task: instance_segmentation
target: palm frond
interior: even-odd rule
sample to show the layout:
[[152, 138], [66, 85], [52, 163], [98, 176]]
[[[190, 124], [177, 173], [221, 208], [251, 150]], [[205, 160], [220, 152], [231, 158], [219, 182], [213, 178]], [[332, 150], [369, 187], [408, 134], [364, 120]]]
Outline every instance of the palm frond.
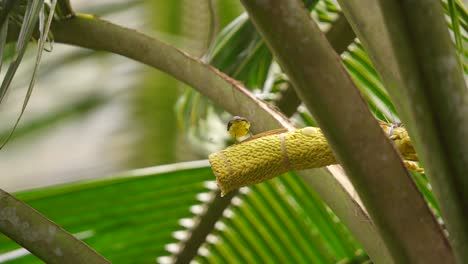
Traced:
[[[245, 13], [235, 19], [220, 32], [206, 54], [203, 56], [203, 60], [235, 79], [241, 81], [249, 89], [257, 92], [258, 96], [264, 98], [270, 98], [271, 87], [267, 86], [267, 79], [273, 80], [274, 76], [270, 71], [273, 61], [273, 56], [252, 23], [248, 19]], [[212, 106], [210, 102], [206, 100], [198, 98], [197, 92], [185, 94], [180, 98], [178, 105], [178, 115], [180, 119], [178, 122], [182, 128], [193, 126], [197, 127], [199, 119], [193, 123], [193, 115], [204, 118], [206, 117], [200, 113], [206, 113], [208, 108], [214, 108], [218, 114], [222, 114], [222, 109]], [[195, 111], [200, 110], [200, 112], [190, 112], [191, 115], [183, 114], [179, 109], [188, 109], [189, 105], [193, 105], [194, 101], [198, 101]], [[315, 0], [304, 1], [307, 9], [312, 10], [321, 1]]]
[[49, 30], [53, 19], [57, 0], [51, 0], [50, 8], [46, 19], [45, 16], [45, 6], [43, 0], [37, 0], [32, 2], [28, 2], [28, 4], [20, 32], [19, 38], [17, 42], [17, 48], [18, 56], [12, 64], [11, 64], [0, 89], [0, 104], [8, 89], [27, 48], [27, 44], [31, 38], [39, 18], [39, 29], [40, 37], [38, 43], [38, 47], [35, 64], [32, 74], [31, 80], [19, 115], [9, 135], [0, 146], [1, 150], [12, 136], [20, 121], [25, 111], [34, 87], [36, 76], [42, 56], [42, 53], [49, 34]]
[[[364, 260], [369, 258], [362, 250], [360, 246], [346, 228], [320, 199], [316, 193], [293, 173], [289, 173], [273, 180], [241, 190], [240, 194], [235, 196], [229, 206], [223, 213], [205, 242], [198, 251], [198, 256], [194, 259], [202, 263], [216, 263], [217, 260], [222, 259], [228, 263], [251, 263], [249, 262], [276, 263], [292, 262], [301, 263], [333, 263], [341, 261], [351, 261]], [[175, 258], [175, 263], [184, 263], [190, 259]], [[171, 257], [161, 257], [161, 259], [171, 259]], [[169, 250], [170, 253], [175, 253], [179, 256], [176, 252]]]
[[464, 51], [463, 38], [461, 30], [460, 15], [458, 14], [459, 10], [457, 6], [456, 0], [447, 0], [448, 11], [451, 21], [452, 26], [452, 30], [454, 34], [455, 43], [457, 50], [462, 57], [464, 53]]
[[17, 41], [15, 58], [12, 63], [11, 63], [0, 87], [0, 103], [1, 103], [6, 93], [17, 70], [26, 51], [26, 47], [25, 43], [29, 42], [33, 34], [35, 26], [39, 18], [39, 14], [41, 11], [43, 0], [36, 0], [32, 1], [29, 1], [26, 10], [20, 32], [19, 37]]
[[[377, 118], [387, 122], [396, 123], [400, 122], [400, 117], [396, 110], [380, 77], [376, 71], [367, 53], [360, 42], [357, 40], [349, 46], [347, 51], [341, 56], [344, 64], [355, 83], [365, 98], [371, 110]], [[430, 206], [440, 215], [440, 210], [431, 188], [428, 178], [424, 174], [418, 173], [412, 173], [413, 178], [417, 186]], [[304, 109], [300, 109], [299, 113], [299, 117], [305, 126], [315, 126], [316, 124], [311, 115]], [[326, 5], [328, 9], [339, 10], [339, 7], [335, 5], [330, 1], [326, 1]], [[323, 9], [321, 13], [325, 12], [322, 6], [318, 7]], [[458, 15], [463, 14], [459, 11]]]
[[3, 25], [4, 23], [8, 23], [7, 20], [10, 13], [14, 8], [16, 3], [17, 4], [21, 1], [9, 0], [3, 0], [2, 3], [0, 17], [0, 25], [4, 26]]
[[[147, 168], [125, 172], [106, 179], [63, 185], [16, 193], [15, 196], [28, 204], [91, 246], [97, 251], [114, 263], [152, 263], [157, 257], [165, 254], [165, 244], [178, 241], [173, 234], [180, 229], [180, 223], [191, 222], [189, 219], [195, 214], [190, 211], [191, 206], [196, 206], [200, 204], [196, 199], [197, 194], [209, 191], [207, 182], [214, 178], [206, 160], [173, 164]], [[8, 258], [16, 263], [42, 263], [41, 261], [0, 233], [0, 259]]]

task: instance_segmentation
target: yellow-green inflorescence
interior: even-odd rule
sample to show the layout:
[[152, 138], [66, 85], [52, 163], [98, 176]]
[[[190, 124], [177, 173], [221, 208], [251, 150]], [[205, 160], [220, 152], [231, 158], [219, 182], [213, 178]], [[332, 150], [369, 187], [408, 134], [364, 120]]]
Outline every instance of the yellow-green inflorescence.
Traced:
[[[219, 187], [223, 195], [235, 189], [265, 181], [288, 171], [325, 167], [337, 163], [335, 158], [323, 134], [319, 128], [309, 127], [304, 128], [277, 134], [268, 135], [233, 145], [221, 151], [210, 155], [209, 159]], [[404, 158], [410, 160], [418, 160], [407, 133], [405, 129], [400, 127], [394, 128], [392, 126], [390, 138], [392, 139]], [[388, 133], [391, 127], [381, 124], [384, 131]]]

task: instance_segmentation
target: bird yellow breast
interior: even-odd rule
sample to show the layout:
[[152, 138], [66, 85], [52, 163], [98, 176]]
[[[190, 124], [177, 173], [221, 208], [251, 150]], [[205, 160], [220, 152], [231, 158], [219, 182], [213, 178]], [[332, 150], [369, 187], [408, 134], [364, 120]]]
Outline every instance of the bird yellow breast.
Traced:
[[233, 120], [229, 128], [229, 133], [230, 133], [232, 137], [237, 138], [245, 136], [249, 131], [250, 127], [250, 123], [243, 120], [235, 120], [234, 122]]

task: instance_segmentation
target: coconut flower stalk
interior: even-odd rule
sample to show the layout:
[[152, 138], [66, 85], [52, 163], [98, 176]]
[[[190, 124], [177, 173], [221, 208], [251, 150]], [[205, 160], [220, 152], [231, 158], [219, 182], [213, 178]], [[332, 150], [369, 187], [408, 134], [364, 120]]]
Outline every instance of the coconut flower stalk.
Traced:
[[[290, 131], [285, 130], [275, 130], [262, 133], [225, 149], [210, 155], [209, 159], [219, 187], [223, 196], [224, 195], [238, 188], [255, 184], [265, 181], [289, 171], [324, 167], [330, 165], [336, 164], [337, 162], [323, 134], [319, 128], [311, 127], [306, 127]], [[395, 146], [399, 151], [408, 168], [413, 170], [422, 171], [417, 165], [407, 161], [419, 161], [405, 127], [381, 122], [381, 127], [393, 141]]]

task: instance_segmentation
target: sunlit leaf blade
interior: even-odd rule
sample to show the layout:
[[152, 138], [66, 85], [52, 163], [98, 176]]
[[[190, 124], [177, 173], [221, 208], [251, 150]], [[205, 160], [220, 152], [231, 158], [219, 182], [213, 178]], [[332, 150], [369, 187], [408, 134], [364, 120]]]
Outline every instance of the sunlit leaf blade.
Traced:
[[[459, 20], [460, 18], [462, 28], [466, 31], [464, 32], [468, 32], [468, 12], [466, 8], [462, 2], [458, 1], [456, 1], [457, 14], [459, 15]], [[466, 40], [466, 36], [462, 37]]]
[[333, 22], [333, 18], [329, 15], [329, 13], [325, 11], [320, 9], [316, 9], [317, 17], [319, 22], [326, 23], [331, 23]]
[[[116, 178], [82, 183], [71, 184], [18, 193], [16, 197], [24, 201], [70, 232], [80, 237], [93, 248], [114, 263], [153, 263], [157, 257], [165, 254], [164, 246], [169, 243], [178, 241], [173, 237], [173, 232], [183, 228], [179, 224], [179, 219], [190, 218], [194, 215], [189, 210], [190, 206], [197, 204], [196, 195], [201, 192], [206, 192], [205, 181], [215, 179], [206, 161], [175, 164], [132, 171]], [[0, 260], [8, 253], [18, 249], [17, 245], [2, 235], [0, 239]], [[8, 263], [43, 263], [31, 255], [25, 254]]]
[[456, 4], [456, 0], [448, 0], [448, 12], [451, 18], [452, 30], [454, 34], [455, 42], [457, 49], [460, 54], [460, 55], [464, 54], [464, 50], [462, 36], [460, 25], [460, 23], [457, 6]]
[[366, 53], [358, 43], [354, 45], [351, 45], [347, 52], [342, 57], [344, 64], [357, 86], [363, 94], [374, 113], [378, 117], [382, 117], [383, 121], [394, 122], [399, 122], [398, 116], [394, 107], [379, 77], [375, 71]]
[[465, 48], [468, 44], [468, 13], [464, 5], [461, 1], [457, 0], [452, 0], [448, 1], [442, 1], [442, 4], [447, 15], [447, 22], [451, 31], [453, 34], [453, 38], [460, 60], [462, 65], [464, 69], [465, 74], [468, 74], [468, 52]]
[[324, 0], [325, 6], [327, 11], [331, 13], [339, 13], [341, 11], [339, 7], [332, 1], [328, 0], [326, 0], [325, 2]]

